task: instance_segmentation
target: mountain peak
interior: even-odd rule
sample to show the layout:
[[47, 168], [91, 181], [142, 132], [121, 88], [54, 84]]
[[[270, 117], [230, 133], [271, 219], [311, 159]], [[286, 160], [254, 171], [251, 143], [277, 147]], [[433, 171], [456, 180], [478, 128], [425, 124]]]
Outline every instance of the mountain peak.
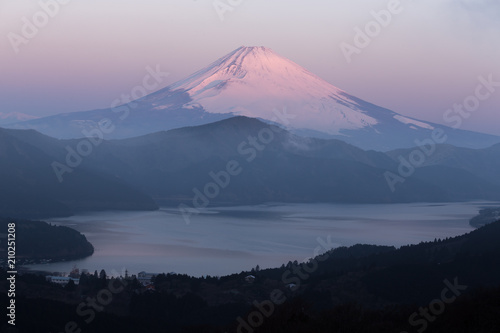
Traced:
[[[275, 53], [272, 49], [261, 46], [241, 46], [185, 79], [167, 87], [167, 91], [181, 91], [189, 93], [190, 101], [183, 106], [187, 108], [201, 108], [210, 113], [241, 115], [280, 122], [276, 114], [276, 110], [286, 110], [294, 117], [281, 124], [295, 128], [307, 128], [331, 134], [339, 134], [340, 130], [361, 128], [377, 124], [375, 119], [361, 111], [356, 101], [344, 92], [290, 60]], [[162, 95], [165, 91], [161, 91], [149, 99], [155, 108], [162, 109]]]
[[[228, 57], [233, 52], [238, 55], [242, 59], [249, 56], [254, 57], [280, 56], [276, 53], [270, 48], [263, 46], [242, 46], [229, 54], [228, 53]], [[282, 58], [285, 59], [287, 58]]]
[[236, 50], [240, 50], [257, 52], [274, 52], [273, 50], [264, 46], [242, 46]]
[[[302, 136], [340, 139], [365, 149], [386, 150], [413, 147], [416, 140], [426, 140], [438, 125], [401, 115], [357, 98], [337, 88], [299, 65], [264, 46], [241, 46], [188, 77], [169, 86], [137, 100], [138, 105], [125, 122], [113, 109], [115, 120], [121, 124], [108, 138], [125, 138], [188, 126], [202, 125], [236, 116], [243, 116], [260, 119], [267, 123], [276, 124]], [[86, 112], [58, 115], [4, 126], [0, 115], [0, 126], [19, 129], [33, 128], [44, 134], [59, 138], [80, 138], [84, 130], [89, 131], [100, 126], [96, 120], [110, 117], [110, 110], [94, 110]], [[499, 137], [463, 131], [450, 131], [448, 143], [464, 147], [484, 148], [500, 142]]]

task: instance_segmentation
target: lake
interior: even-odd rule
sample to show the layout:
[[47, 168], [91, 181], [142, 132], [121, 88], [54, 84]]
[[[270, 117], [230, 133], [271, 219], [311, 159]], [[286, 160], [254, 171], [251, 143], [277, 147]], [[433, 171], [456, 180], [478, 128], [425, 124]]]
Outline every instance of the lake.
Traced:
[[124, 274], [126, 268], [131, 275], [143, 271], [155, 273], [174, 272], [196, 276], [209, 275], [224, 275], [249, 270], [258, 265], [262, 268], [277, 267], [286, 262], [296, 260], [300, 262], [329, 247], [348, 246], [360, 243], [399, 246], [464, 234], [473, 230], [467, 222], [483, 207], [500, 206], [500, 203], [482, 202], [423, 204], [273, 204], [249, 206], [212, 208], [192, 217], [187, 225], [178, 210], [173, 208], [165, 208], [152, 212], [108, 212], [86, 213], [66, 218], [48, 219], [51, 223], [71, 227], [83, 233], [96, 249], [94, 255], [82, 260], [46, 264], [26, 265], [29, 269], [62, 272], [69, 272], [74, 266], [91, 271], [105, 269], [108, 275]]

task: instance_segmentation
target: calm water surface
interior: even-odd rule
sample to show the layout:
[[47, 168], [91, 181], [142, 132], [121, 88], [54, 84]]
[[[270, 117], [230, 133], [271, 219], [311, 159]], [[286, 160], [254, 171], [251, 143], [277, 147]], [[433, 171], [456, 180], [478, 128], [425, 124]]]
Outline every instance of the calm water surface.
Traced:
[[197, 216], [192, 216], [190, 225], [186, 224], [176, 209], [166, 208], [153, 212], [110, 212], [88, 213], [65, 218], [52, 219], [48, 222], [71, 227], [85, 234], [95, 248], [94, 256], [81, 260], [68, 262], [25, 266], [31, 269], [64, 272], [69, 272], [73, 266], [91, 271], [105, 269], [108, 274], [114, 271], [122, 273], [126, 268], [132, 275], [140, 271], [185, 273], [196, 276], [207, 275], [223, 275], [248, 270], [258, 265], [262, 268], [276, 267], [291, 260], [301, 261], [312, 256], [316, 247], [322, 243], [330, 243], [334, 246], [348, 246], [360, 243], [398, 246], [460, 235], [472, 231], [468, 221], [483, 207], [500, 205], [499, 203], [471, 202], [467, 203], [360, 205], [334, 204], [272, 204], [252, 206], [213, 208]]

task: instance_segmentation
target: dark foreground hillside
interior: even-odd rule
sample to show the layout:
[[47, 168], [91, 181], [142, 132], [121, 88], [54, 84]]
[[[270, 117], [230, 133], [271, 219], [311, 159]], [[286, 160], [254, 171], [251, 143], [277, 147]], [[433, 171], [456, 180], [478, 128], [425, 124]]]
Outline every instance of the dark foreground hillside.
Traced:
[[85, 236], [73, 229], [63, 226], [54, 226], [42, 221], [33, 221], [14, 219], [8, 219], [0, 218], [0, 261], [6, 261], [8, 244], [7, 233], [9, 224], [15, 223], [15, 253], [17, 264], [29, 260], [33, 261], [46, 260], [54, 261], [76, 259], [84, 258], [93, 254], [94, 248], [90, 242], [88, 242]]
[[[312, 332], [498, 332], [500, 324], [500, 220], [463, 236], [399, 248], [365, 245], [334, 249], [303, 264], [292, 262], [275, 269], [254, 270], [228, 276], [195, 278], [184, 275], [162, 274], [156, 277], [152, 286], [144, 287], [133, 277], [113, 279], [107, 278], [104, 271], [81, 275], [80, 286], [70, 285], [63, 287], [50, 284], [41, 276], [26, 274], [18, 276], [16, 284], [16, 332], [81, 332], [140, 332]], [[3, 304], [7, 302], [7, 275], [3, 270], [0, 274], [0, 291]], [[9, 327], [2, 323], [4, 332]], [[247, 279], [252, 274], [256, 280]]]

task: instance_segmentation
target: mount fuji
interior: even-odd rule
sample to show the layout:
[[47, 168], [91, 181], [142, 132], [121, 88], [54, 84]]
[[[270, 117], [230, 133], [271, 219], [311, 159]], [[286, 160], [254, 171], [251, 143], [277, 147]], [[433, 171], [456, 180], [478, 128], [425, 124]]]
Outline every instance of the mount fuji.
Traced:
[[130, 110], [125, 120], [116, 111], [120, 108], [62, 114], [8, 125], [9, 128], [34, 129], [56, 138], [78, 138], [99, 128], [99, 122], [103, 119], [110, 119], [114, 124], [112, 133], [107, 133], [105, 138], [126, 138], [180, 127], [201, 125], [236, 116], [244, 116], [256, 118], [285, 127], [293, 132], [304, 136], [339, 139], [365, 149], [384, 150], [413, 147], [419, 141], [431, 138], [434, 130], [438, 128], [445, 132], [448, 144], [472, 148], [484, 148], [500, 142], [500, 137], [455, 129], [405, 116], [359, 99], [336, 87], [284, 57], [265, 47], [240, 47], [185, 79], [123, 106]]
[[[335, 135], [346, 129], [360, 129], [377, 124], [377, 119], [361, 110], [355, 101], [342, 91], [289, 60], [276, 54], [270, 49], [263, 47], [241, 47], [207, 67], [185, 79], [170, 86], [167, 91], [187, 91], [191, 100], [185, 107], [202, 107], [206, 112], [241, 115], [249, 117], [280, 121], [272, 111], [276, 109], [286, 109], [290, 117], [285, 125], [297, 129], [304, 128]], [[154, 103], [161, 101], [162, 93], [160, 92], [145, 99]]]

